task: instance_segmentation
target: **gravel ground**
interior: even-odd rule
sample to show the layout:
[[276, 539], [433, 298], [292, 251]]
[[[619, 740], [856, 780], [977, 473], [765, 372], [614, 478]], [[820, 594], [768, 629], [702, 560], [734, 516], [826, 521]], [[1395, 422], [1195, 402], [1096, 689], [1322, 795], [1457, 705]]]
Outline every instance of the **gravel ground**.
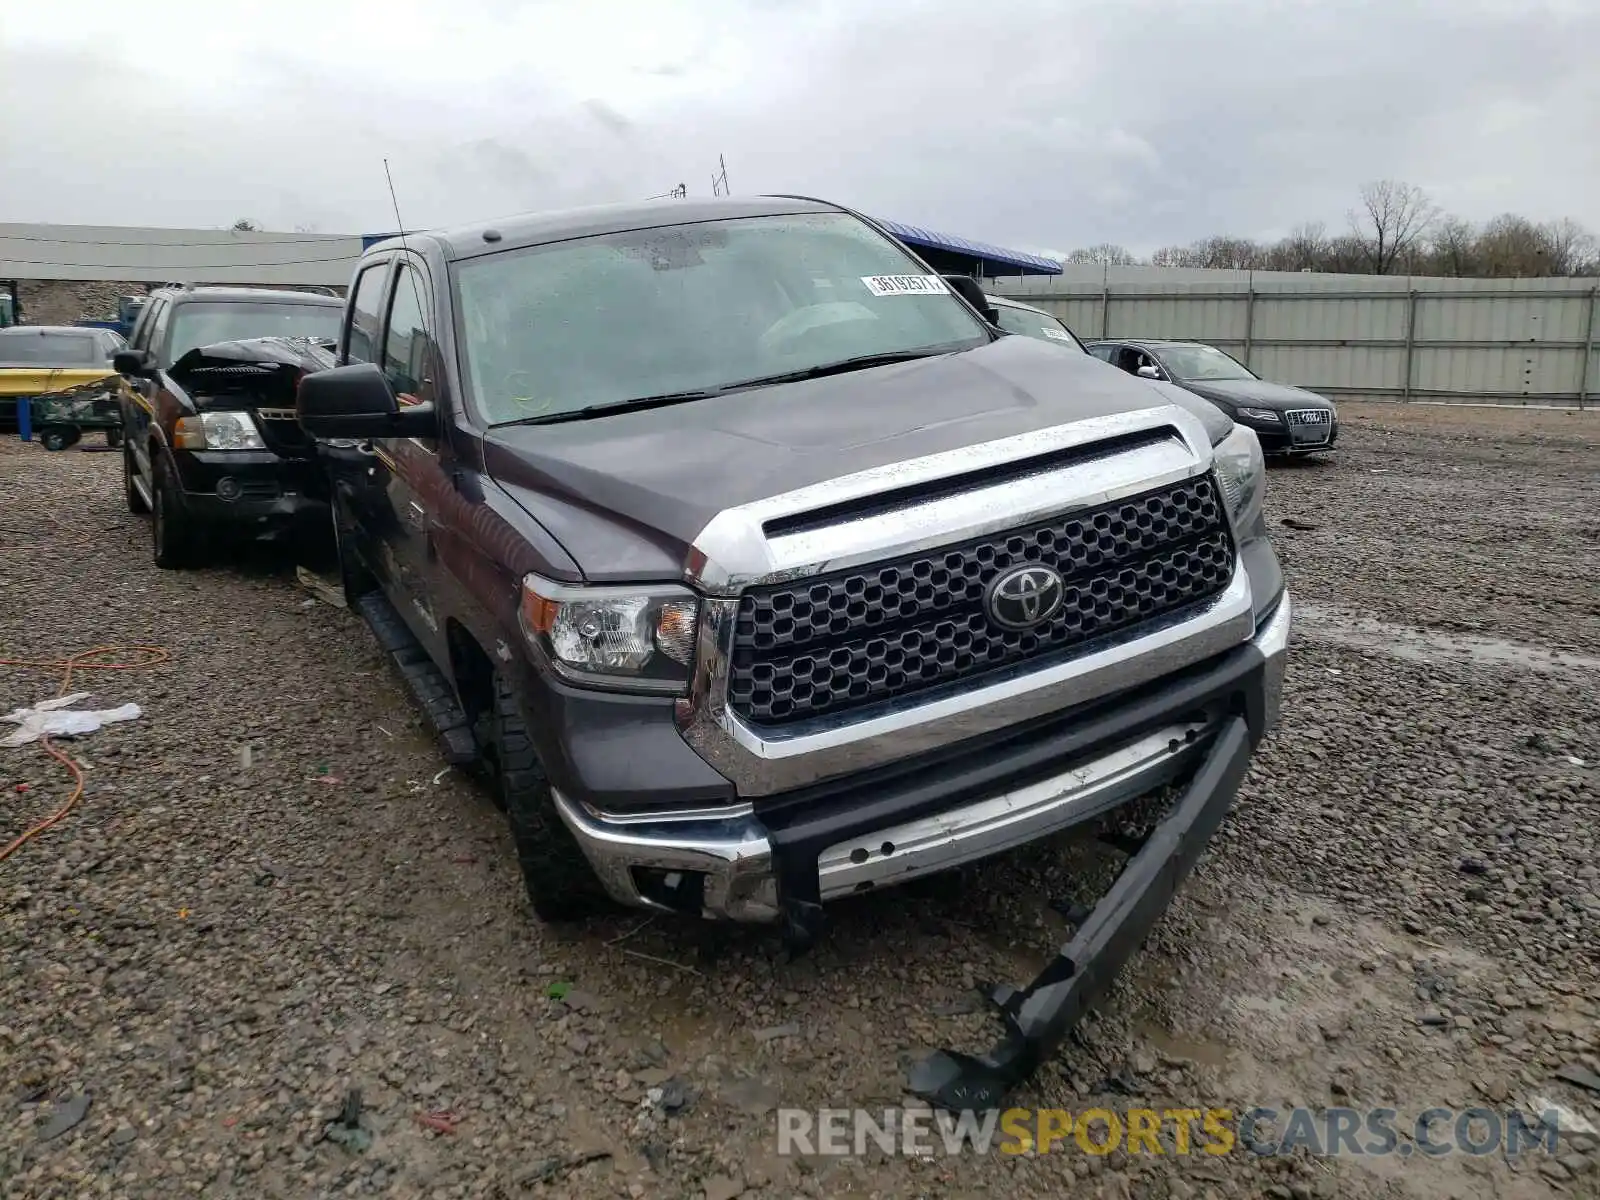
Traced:
[[[0, 866], [0, 1194], [19, 1197], [624, 1196], [1040, 1196], [1281, 1198], [1600, 1195], [1600, 1150], [1579, 1134], [1559, 1156], [1329, 1159], [1081, 1154], [830, 1158], [778, 1157], [772, 1108], [900, 1104], [901, 1063], [930, 1044], [984, 1049], [993, 1027], [969, 1002], [977, 980], [1028, 978], [1060, 934], [1038, 904], [1082, 851], [1040, 846], [943, 882], [841, 905], [820, 949], [789, 963], [765, 934], [618, 915], [558, 936], [527, 913], [500, 818], [467, 780], [441, 764], [357, 619], [307, 597], [283, 562], [258, 555], [192, 574], [159, 573], [149, 562], [147, 525], [122, 510], [116, 455], [44, 451], [0, 443], [0, 658], [55, 658], [107, 642], [164, 646], [171, 661], [142, 671], [84, 673], [77, 684], [106, 706], [137, 701], [145, 715], [74, 744], [88, 783], [82, 806]], [[1273, 470], [1269, 504], [1300, 608], [1281, 732], [1253, 765], [1237, 809], [1144, 952], [1019, 1103], [1072, 1107], [1357, 1105], [1516, 1108], [1547, 1097], [1600, 1125], [1600, 1096], [1556, 1077], [1569, 1065], [1600, 1071], [1600, 858], [1596, 846], [1600, 624], [1600, 420], [1595, 415], [1350, 405], [1337, 457]], [[38, 749], [0, 750], [0, 843], [59, 805], [66, 773]], [[59, 675], [1, 667], [5, 707], [54, 694]], [[363, 1107], [354, 1143], [338, 1116], [353, 1088]]]

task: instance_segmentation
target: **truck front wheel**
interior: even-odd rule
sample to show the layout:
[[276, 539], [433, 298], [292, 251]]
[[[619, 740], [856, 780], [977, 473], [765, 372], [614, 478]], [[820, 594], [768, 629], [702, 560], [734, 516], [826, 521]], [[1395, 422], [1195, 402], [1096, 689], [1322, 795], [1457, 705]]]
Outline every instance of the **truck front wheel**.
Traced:
[[152, 548], [155, 565], [163, 569], [180, 569], [196, 565], [205, 547], [205, 537], [192, 516], [186, 512], [180, 486], [170, 470], [158, 461], [155, 469], [152, 502]]
[[497, 672], [493, 682], [493, 710], [485, 715], [485, 759], [497, 803], [505, 810], [530, 903], [539, 919], [551, 923], [581, 920], [613, 906], [575, 839], [559, 815], [515, 692], [506, 679]]

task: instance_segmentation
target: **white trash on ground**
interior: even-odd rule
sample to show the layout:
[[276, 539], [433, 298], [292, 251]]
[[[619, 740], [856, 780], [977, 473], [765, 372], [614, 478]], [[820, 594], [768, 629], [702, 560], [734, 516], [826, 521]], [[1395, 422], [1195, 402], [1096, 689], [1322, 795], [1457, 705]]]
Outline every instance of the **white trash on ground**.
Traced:
[[34, 706], [17, 709], [0, 717], [0, 721], [16, 724], [19, 728], [0, 739], [0, 747], [17, 747], [31, 743], [43, 736], [79, 736], [94, 732], [106, 724], [128, 721], [138, 718], [142, 712], [139, 705], [130, 703], [108, 710], [73, 710], [70, 706], [89, 697], [91, 693], [79, 692], [38, 702]]

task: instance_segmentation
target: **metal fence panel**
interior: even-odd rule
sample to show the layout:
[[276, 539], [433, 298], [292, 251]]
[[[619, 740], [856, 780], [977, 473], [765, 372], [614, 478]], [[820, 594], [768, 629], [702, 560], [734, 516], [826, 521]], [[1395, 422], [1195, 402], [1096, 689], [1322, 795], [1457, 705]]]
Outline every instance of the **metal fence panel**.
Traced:
[[1467, 280], [1160, 270], [1156, 268], [1115, 268], [1105, 271], [1068, 267], [1061, 278], [992, 281], [991, 289], [1053, 311], [1084, 339], [1130, 337], [1193, 339], [1217, 345], [1267, 377], [1331, 393], [1404, 398], [1587, 406], [1600, 394], [1600, 307], [1594, 279]]

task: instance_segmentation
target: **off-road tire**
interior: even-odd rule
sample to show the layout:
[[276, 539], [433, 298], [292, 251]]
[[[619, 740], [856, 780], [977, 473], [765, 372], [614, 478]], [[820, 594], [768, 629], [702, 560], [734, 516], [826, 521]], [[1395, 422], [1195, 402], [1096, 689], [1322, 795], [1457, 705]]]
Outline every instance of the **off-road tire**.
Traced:
[[154, 473], [152, 520], [152, 555], [156, 566], [163, 569], [184, 569], [198, 564], [205, 547], [204, 532], [186, 511], [180, 490], [169, 469], [157, 459]]
[[485, 761], [490, 786], [507, 817], [529, 901], [536, 915], [544, 922], [559, 923], [578, 921], [614, 906], [558, 812], [514, 690], [501, 674], [495, 673], [492, 686], [492, 709], [486, 716]]
[[128, 511], [137, 515], [149, 514], [150, 506], [136, 487], [137, 469], [131, 445], [125, 440], [121, 440], [125, 497]]
[[73, 438], [69, 430], [62, 427], [47, 427], [40, 433], [40, 443], [46, 451], [53, 452], [64, 451], [74, 444], [77, 439]]

